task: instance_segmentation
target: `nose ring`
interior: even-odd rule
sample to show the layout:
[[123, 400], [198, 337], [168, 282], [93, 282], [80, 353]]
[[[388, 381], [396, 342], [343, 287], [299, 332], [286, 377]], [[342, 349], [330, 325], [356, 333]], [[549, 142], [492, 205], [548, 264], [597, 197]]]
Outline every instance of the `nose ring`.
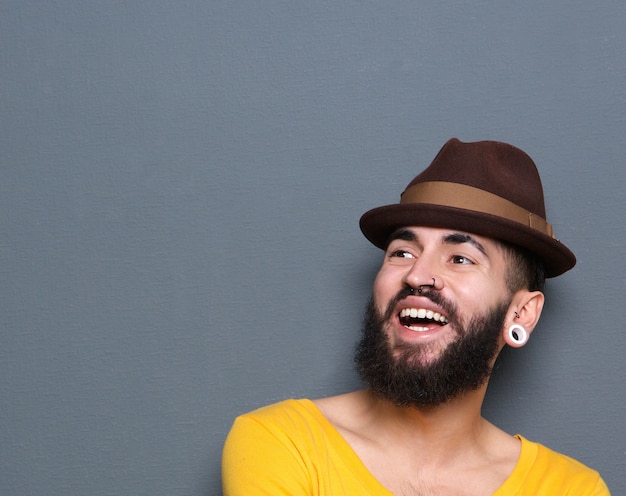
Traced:
[[[425, 286], [429, 286], [433, 288], [435, 288], [436, 284], [436, 280], [435, 277], [432, 277], [432, 282], [431, 284], [427, 284], [419, 285], [417, 289], [418, 294], [422, 294], [424, 285]], [[415, 292], [414, 291], [412, 287], [411, 289], [411, 293]]]

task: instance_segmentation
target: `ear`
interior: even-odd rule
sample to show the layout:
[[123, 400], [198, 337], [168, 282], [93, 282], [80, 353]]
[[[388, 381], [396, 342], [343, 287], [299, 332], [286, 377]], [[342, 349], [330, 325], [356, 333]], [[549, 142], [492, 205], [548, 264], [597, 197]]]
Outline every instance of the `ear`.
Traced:
[[534, 291], [520, 290], [514, 295], [506, 317], [503, 332], [503, 336], [505, 343], [512, 347], [518, 348], [524, 345], [527, 341], [521, 342], [513, 340], [509, 334], [508, 329], [515, 324], [522, 326], [529, 337], [538, 322], [542, 311], [545, 299], [544, 294], [539, 291]]

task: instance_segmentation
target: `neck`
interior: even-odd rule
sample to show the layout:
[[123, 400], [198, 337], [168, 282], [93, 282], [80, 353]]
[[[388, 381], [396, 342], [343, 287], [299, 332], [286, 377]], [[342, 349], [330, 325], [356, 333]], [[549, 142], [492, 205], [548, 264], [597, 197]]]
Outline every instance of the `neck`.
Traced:
[[463, 452], [462, 446], [475, 446], [487, 433], [487, 428], [490, 424], [482, 418], [481, 409], [486, 389], [486, 384], [481, 389], [467, 393], [463, 396], [435, 407], [422, 408], [410, 407], [399, 407], [383, 399], [374, 397], [367, 392], [369, 406], [368, 411], [370, 424], [377, 430], [384, 431], [386, 436], [395, 443], [411, 446], [421, 446], [431, 461], [438, 455], [449, 460], [451, 453], [458, 454]]

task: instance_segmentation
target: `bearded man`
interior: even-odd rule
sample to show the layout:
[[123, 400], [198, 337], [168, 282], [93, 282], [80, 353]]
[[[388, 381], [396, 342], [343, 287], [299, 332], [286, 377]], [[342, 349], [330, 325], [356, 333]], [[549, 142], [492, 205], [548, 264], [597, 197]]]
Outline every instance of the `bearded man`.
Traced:
[[411, 181], [396, 204], [377, 208], [363, 214], [359, 225], [367, 239], [386, 252], [365, 315], [362, 338], [355, 356], [356, 367], [367, 389], [316, 400], [288, 400], [238, 417], [227, 439], [223, 456], [223, 484], [225, 496], [275, 495], [398, 495], [551, 495], [607, 496], [609, 492], [598, 472], [519, 435], [511, 436], [482, 417], [481, 409], [493, 365], [504, 346], [523, 347], [536, 325], [543, 309], [545, 277], [556, 277], [575, 266], [575, 255], [555, 237], [546, 217], [542, 186], [535, 164], [527, 154], [512, 145], [491, 141], [465, 143], [453, 138], [446, 143], [429, 167]]

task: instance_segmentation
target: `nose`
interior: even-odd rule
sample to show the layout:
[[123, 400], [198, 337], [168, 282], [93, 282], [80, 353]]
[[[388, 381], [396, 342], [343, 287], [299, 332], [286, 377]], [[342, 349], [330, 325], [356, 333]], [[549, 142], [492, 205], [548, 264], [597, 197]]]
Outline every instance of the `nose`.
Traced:
[[436, 289], [441, 289], [442, 280], [434, 274], [433, 265], [428, 263], [426, 259], [421, 256], [417, 258], [404, 275], [403, 280], [404, 284], [421, 294], [421, 287], [432, 287]]

